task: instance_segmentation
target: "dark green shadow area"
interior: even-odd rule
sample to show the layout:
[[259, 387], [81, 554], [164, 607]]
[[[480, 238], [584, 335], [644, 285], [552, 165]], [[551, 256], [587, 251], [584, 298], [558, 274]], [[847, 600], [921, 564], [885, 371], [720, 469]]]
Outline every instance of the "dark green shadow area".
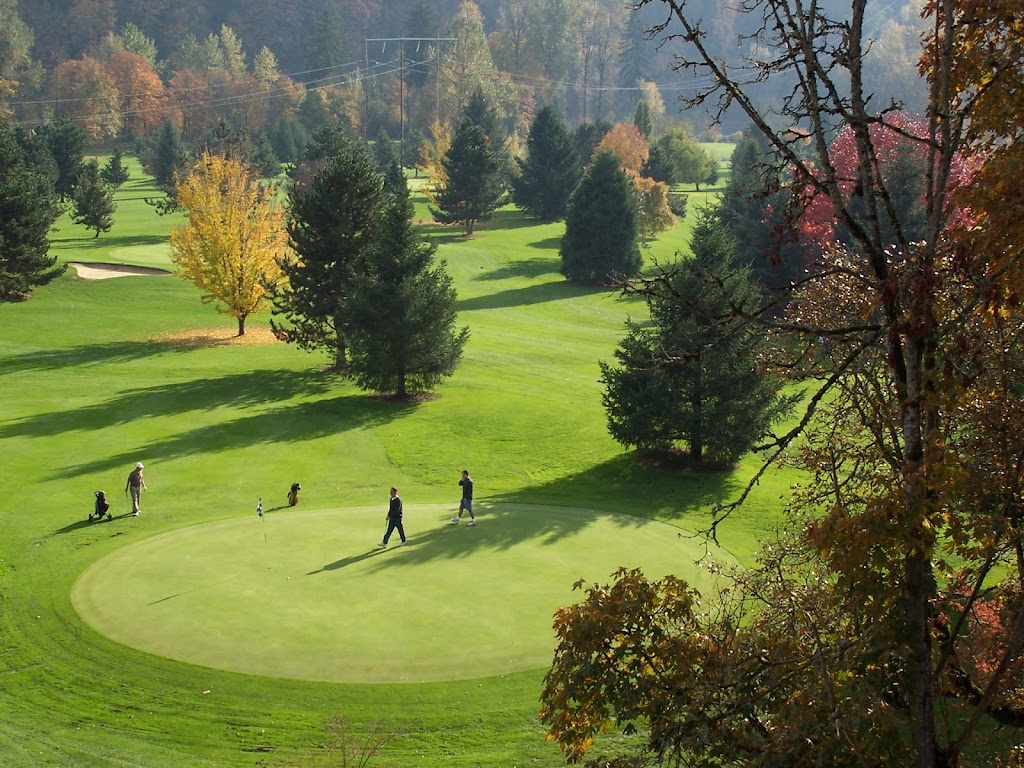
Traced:
[[315, 371], [255, 370], [250, 373], [238, 373], [216, 378], [204, 378], [153, 387], [129, 390], [94, 405], [44, 413], [0, 426], [0, 439], [25, 436], [38, 437], [59, 435], [66, 432], [96, 430], [127, 423], [146, 417], [175, 415], [209, 410], [226, 406], [250, 407], [285, 402], [299, 395], [316, 395], [328, 392], [333, 382], [323, 374]]
[[571, 285], [562, 281], [555, 281], [522, 288], [510, 289], [469, 299], [460, 300], [457, 305], [457, 311], [469, 311], [515, 307], [554, 301], [569, 298], [609, 292], [605, 288]]
[[[28, 353], [6, 356], [0, 370], [0, 376], [29, 371], [48, 371], [59, 370], [70, 366], [113, 365], [146, 359], [152, 356], [167, 353], [186, 353], [194, 350], [198, 345], [185, 344], [175, 340], [147, 340], [143, 341], [117, 341], [43, 349]], [[228, 345], [228, 340], [208, 342], [207, 346]]]
[[360, 394], [269, 407], [262, 412], [187, 430], [167, 438], [152, 440], [115, 454], [107, 454], [96, 460], [54, 468], [49, 479], [56, 479], [89, 475], [109, 471], [133, 462], [140, 453], [160, 456], [164, 460], [194, 455], [197, 446], [202, 446], [205, 453], [224, 451], [261, 445], [298, 443], [343, 433], [351, 430], [377, 427], [406, 416], [419, 405], [414, 402], [379, 401]]
[[525, 259], [510, 261], [503, 266], [473, 277], [474, 280], [488, 281], [493, 280], [501, 280], [515, 278], [528, 278], [533, 279], [554, 274], [559, 274], [560, 265], [558, 259], [547, 258], [543, 259]]

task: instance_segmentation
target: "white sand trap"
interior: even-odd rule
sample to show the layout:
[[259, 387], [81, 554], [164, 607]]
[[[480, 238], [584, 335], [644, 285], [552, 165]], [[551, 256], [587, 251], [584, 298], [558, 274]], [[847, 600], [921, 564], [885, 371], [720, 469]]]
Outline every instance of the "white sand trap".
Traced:
[[100, 263], [89, 263], [69, 262], [70, 266], [75, 268], [79, 277], [86, 279], [97, 280], [140, 275], [147, 276], [171, 276], [171, 272], [161, 269], [120, 264]]

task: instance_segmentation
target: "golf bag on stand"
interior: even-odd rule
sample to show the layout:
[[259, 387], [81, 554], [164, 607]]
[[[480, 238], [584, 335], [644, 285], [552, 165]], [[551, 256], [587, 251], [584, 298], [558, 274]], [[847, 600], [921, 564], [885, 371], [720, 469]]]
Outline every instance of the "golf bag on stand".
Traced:
[[88, 517], [88, 521], [101, 520], [105, 515], [108, 520], [113, 518], [109, 511], [110, 506], [106, 499], [104, 491], [99, 490], [94, 492], [95, 500], [93, 511]]

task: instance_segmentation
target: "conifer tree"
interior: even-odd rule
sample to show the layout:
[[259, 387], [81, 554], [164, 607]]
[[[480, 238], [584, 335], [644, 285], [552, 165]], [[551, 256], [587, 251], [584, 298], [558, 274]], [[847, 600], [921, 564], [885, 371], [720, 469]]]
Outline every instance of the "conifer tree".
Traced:
[[392, 393], [399, 397], [432, 389], [443, 377], [452, 375], [469, 334], [467, 328], [456, 329], [456, 294], [444, 262], [432, 264], [436, 245], [422, 236], [413, 225], [414, 212], [406, 182], [394, 163], [387, 177], [386, 191], [372, 243], [368, 247], [363, 265], [353, 283], [351, 300], [347, 309], [350, 346], [349, 372], [361, 387], [372, 391]]
[[274, 316], [285, 322], [270, 321], [277, 337], [308, 350], [323, 349], [331, 353], [336, 368], [345, 369], [348, 362], [348, 306], [356, 273], [362, 266], [362, 260], [373, 235], [373, 229], [382, 200], [382, 181], [364, 144], [336, 137], [336, 152], [310, 180], [294, 184], [289, 196], [290, 206], [289, 235], [294, 255], [281, 262], [286, 284], [274, 291]]
[[668, 454], [685, 445], [692, 463], [729, 467], [767, 433], [773, 423], [792, 409], [793, 399], [780, 395], [781, 381], [758, 371], [757, 358], [764, 340], [741, 323], [722, 324], [722, 315], [740, 306], [756, 313], [763, 297], [747, 269], [737, 268], [732, 258], [733, 244], [724, 226], [705, 210], [695, 227], [692, 242], [693, 258], [684, 259], [646, 285], [641, 293], [647, 302], [652, 321], [650, 327], [627, 321], [628, 334], [614, 353], [618, 366], [602, 363], [603, 400], [612, 437], [624, 445]]
[[495, 147], [483, 128], [467, 119], [463, 119], [453, 137], [451, 145], [442, 160], [444, 183], [436, 189], [434, 197], [436, 205], [429, 207], [435, 220], [442, 223], [461, 223], [467, 235], [473, 234], [476, 223], [490, 218], [494, 211], [505, 201], [505, 182], [504, 165], [501, 154]]
[[84, 164], [76, 185], [72, 201], [72, 221], [96, 232], [94, 237], [98, 238], [100, 233], [109, 231], [113, 222], [112, 215], [116, 209], [112, 191], [101, 175], [98, 161], [93, 159]]
[[101, 170], [101, 178], [114, 189], [118, 188], [124, 184], [130, 177], [130, 172], [123, 162], [123, 157], [120, 149], [115, 148], [107, 162]]
[[56, 258], [48, 255], [50, 229], [60, 214], [60, 208], [49, 178], [41, 171], [26, 161], [25, 152], [8, 129], [0, 128], [0, 300], [9, 300], [23, 297], [35, 286], [43, 286], [64, 272], [65, 266], [56, 264]]
[[546, 106], [539, 111], [532, 124], [527, 141], [527, 155], [525, 159], [515, 158], [520, 172], [512, 181], [513, 199], [517, 206], [543, 221], [554, 221], [565, 217], [573, 190], [579, 181], [581, 170], [575, 143], [572, 135], [551, 107]]
[[560, 249], [562, 263], [561, 273], [569, 280], [592, 285], [609, 285], [634, 276], [640, 271], [642, 261], [638, 245], [636, 199], [632, 182], [621, 168], [618, 158], [610, 151], [602, 151], [596, 157], [573, 194], [566, 219], [566, 230]]
[[86, 138], [86, 133], [80, 122], [68, 116], [63, 116], [53, 122], [43, 125], [39, 130], [56, 165], [57, 176], [53, 184], [55, 190], [62, 202], [71, 199], [82, 167]]
[[398, 161], [393, 142], [387, 131], [381, 128], [374, 142], [373, 152], [376, 162], [379, 173], [387, 173], [393, 163]]

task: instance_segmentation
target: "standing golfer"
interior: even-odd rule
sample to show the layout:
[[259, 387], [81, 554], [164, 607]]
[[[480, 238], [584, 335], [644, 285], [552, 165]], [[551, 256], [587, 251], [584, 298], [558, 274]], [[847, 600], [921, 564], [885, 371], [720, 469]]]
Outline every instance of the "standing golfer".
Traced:
[[390, 487], [390, 499], [389, 510], [387, 516], [388, 527], [381, 543], [377, 546], [381, 548], [386, 548], [390, 537], [393, 531], [397, 529], [403, 546], [407, 543], [402, 521], [403, 515], [403, 504], [400, 498], [396, 487]]
[[132, 504], [132, 516], [139, 516], [140, 512], [140, 504], [141, 492], [148, 489], [145, 483], [143, 475], [143, 462], [137, 462], [133, 470], [128, 477], [125, 490], [126, 496], [130, 493]]
[[473, 483], [468, 470], [463, 470], [458, 484], [462, 487], [462, 497], [460, 502], [457, 516], [451, 518], [452, 524], [458, 524], [464, 511], [468, 511], [470, 519], [468, 526], [475, 526], [475, 518], [473, 510]]

